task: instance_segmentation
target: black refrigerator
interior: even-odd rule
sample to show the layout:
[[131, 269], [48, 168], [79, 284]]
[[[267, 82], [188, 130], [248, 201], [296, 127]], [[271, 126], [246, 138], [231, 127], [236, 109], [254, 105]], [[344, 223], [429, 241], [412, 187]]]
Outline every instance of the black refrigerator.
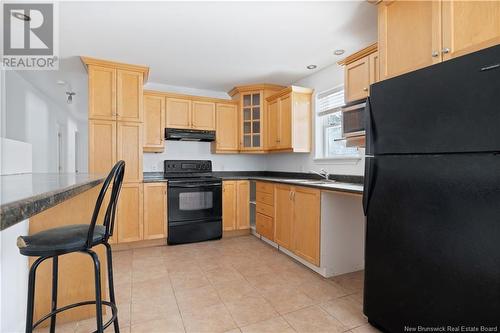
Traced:
[[387, 332], [419, 331], [419, 327], [449, 332], [456, 326], [467, 328], [495, 327], [500, 331], [500, 46], [496, 46], [374, 84], [366, 107], [366, 128], [367, 142], [363, 204], [366, 217], [364, 312], [369, 322]]

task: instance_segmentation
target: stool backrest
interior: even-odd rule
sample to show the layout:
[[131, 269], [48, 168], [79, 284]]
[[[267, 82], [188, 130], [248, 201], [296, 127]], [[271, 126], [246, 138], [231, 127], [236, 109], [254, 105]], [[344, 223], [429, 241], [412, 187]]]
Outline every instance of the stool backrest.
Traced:
[[119, 194], [120, 192], [124, 176], [125, 167], [125, 163], [122, 159], [115, 164], [106, 178], [102, 186], [97, 199], [87, 237], [87, 242], [86, 244], [88, 248], [92, 248], [92, 242], [95, 226], [97, 222], [103, 201], [110, 186], [112, 184], [110, 199], [105, 212], [103, 225], [106, 227], [104, 240], [108, 241], [109, 237], [113, 235], [114, 223]]

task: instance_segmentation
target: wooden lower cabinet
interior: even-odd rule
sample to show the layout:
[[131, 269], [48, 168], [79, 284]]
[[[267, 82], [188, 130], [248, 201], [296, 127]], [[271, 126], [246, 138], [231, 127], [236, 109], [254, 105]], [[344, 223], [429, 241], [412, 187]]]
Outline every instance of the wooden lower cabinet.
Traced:
[[320, 265], [320, 190], [301, 187], [295, 187], [292, 197], [294, 206], [293, 215], [292, 251], [299, 256], [308, 261], [318, 266]]
[[143, 239], [146, 240], [166, 238], [167, 234], [167, 187], [166, 183], [145, 183], [143, 192], [144, 210], [143, 223], [144, 227], [143, 234]]
[[239, 181], [223, 181], [223, 231], [245, 230], [250, 228], [249, 209], [249, 181], [243, 180]]
[[274, 219], [271, 217], [264, 215], [260, 213], [256, 213], [256, 232], [259, 234], [272, 241], [274, 241]]
[[274, 241], [285, 248], [291, 251], [300, 257], [317, 266], [321, 265], [320, 264], [320, 190], [303, 187], [291, 186], [279, 184], [275, 186], [275, 228]]
[[292, 186], [279, 184], [275, 186], [275, 235], [274, 239], [276, 243], [288, 249], [291, 249], [292, 233], [293, 209], [294, 207], [292, 199]]
[[256, 182], [256, 232], [261, 235], [270, 240], [274, 241], [275, 237], [274, 217], [275, 215], [275, 186], [273, 183], [265, 182]]
[[117, 233], [117, 242], [120, 243], [138, 241], [143, 239], [143, 183], [124, 183], [122, 185], [117, 208], [116, 225], [115, 229]]

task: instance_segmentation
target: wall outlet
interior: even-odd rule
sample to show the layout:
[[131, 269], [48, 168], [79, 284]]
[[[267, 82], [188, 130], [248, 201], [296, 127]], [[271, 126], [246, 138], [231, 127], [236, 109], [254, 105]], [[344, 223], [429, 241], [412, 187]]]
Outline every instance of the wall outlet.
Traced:
[[157, 171], [158, 169], [157, 165], [155, 164], [153, 164], [152, 167], [152, 171]]

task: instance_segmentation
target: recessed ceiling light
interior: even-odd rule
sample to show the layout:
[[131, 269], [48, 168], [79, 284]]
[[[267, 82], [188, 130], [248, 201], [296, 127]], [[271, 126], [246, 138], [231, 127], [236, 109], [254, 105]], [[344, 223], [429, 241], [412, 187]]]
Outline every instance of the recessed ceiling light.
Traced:
[[334, 54], [337, 55], [341, 55], [345, 53], [345, 50], [341, 49], [338, 49], [334, 51]]
[[310, 70], [316, 69], [317, 67], [317, 65], [308, 65], [306, 68]]
[[31, 20], [30, 16], [24, 14], [19, 12], [15, 12], [14, 10], [11, 15], [16, 18], [23, 21], [29, 21]]

